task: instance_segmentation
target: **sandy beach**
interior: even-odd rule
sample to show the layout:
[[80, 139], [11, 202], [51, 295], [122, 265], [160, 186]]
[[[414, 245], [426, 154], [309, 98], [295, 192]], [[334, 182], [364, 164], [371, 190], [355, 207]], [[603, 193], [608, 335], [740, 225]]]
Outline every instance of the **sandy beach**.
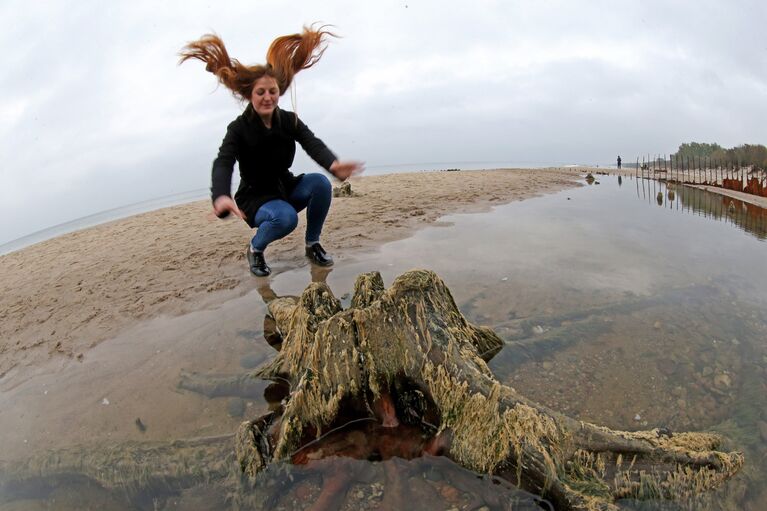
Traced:
[[[209, 307], [253, 290], [259, 281], [249, 273], [243, 253], [252, 232], [243, 221], [211, 218], [209, 201], [200, 201], [142, 214], [57, 237], [0, 257], [0, 381], [8, 385], [18, 372], [54, 357], [67, 357], [82, 360], [94, 346], [133, 325], [158, 315], [175, 316]], [[482, 171], [428, 172], [357, 177], [351, 180], [354, 196], [335, 198], [323, 233], [323, 244], [339, 264], [352, 254], [373, 249], [385, 242], [403, 238], [447, 213], [481, 211], [498, 204], [521, 200], [574, 186], [583, 169], [507, 169]], [[304, 214], [296, 231], [267, 249], [267, 261], [296, 266], [308, 265], [303, 253]]]

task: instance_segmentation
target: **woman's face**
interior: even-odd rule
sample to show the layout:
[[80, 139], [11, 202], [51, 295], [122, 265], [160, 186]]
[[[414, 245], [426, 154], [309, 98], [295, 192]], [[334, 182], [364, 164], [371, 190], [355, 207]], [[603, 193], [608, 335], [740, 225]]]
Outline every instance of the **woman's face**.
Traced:
[[279, 97], [279, 89], [276, 80], [269, 76], [263, 76], [256, 81], [252, 91], [251, 102], [255, 110], [262, 118], [266, 119], [270, 118], [278, 103]]

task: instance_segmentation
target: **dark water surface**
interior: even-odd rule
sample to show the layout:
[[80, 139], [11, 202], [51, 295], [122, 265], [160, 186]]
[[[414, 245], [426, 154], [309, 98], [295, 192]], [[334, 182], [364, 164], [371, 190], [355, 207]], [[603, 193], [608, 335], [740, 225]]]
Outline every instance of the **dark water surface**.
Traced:
[[[357, 273], [380, 270], [387, 285], [408, 268], [426, 268], [436, 271], [447, 283], [468, 320], [493, 327], [508, 345], [490, 364], [497, 377], [527, 397], [580, 419], [619, 429], [716, 430], [731, 438], [730, 448], [745, 451], [747, 467], [710, 508], [767, 510], [767, 254], [765, 210], [689, 187], [669, 190], [662, 183], [597, 175], [598, 184], [498, 207], [483, 214], [451, 215], [404, 240], [384, 245], [379, 251], [340, 260], [331, 272], [302, 268], [287, 270], [262, 283], [261, 294], [296, 295], [312, 280], [325, 280], [346, 305]], [[240, 422], [268, 411], [265, 382], [201, 389], [197, 376], [241, 374], [274, 356], [263, 334], [265, 308], [261, 297], [255, 292], [210, 310], [150, 321], [90, 350], [82, 362], [54, 362], [0, 388], [0, 459], [11, 472], [27, 464], [44, 477], [54, 463], [76, 467], [86, 458], [101, 463], [126, 445], [158, 445], [179, 439], [201, 439], [226, 446]], [[516, 502], [514, 509], [536, 509], [533, 498], [495, 481], [479, 478], [448, 462], [359, 462], [330, 460], [323, 473], [355, 473], [341, 509], [377, 509], [384, 497], [385, 483], [396, 472], [412, 509], [482, 509], [482, 496], [495, 491]], [[0, 486], [0, 509], [220, 509], [232, 506], [224, 488], [208, 473], [207, 482], [179, 492], [171, 480], [158, 482], [149, 475], [137, 476], [120, 465], [112, 479], [144, 482], [138, 490], [107, 491], [82, 476], [45, 477]], [[258, 508], [304, 509], [317, 497], [319, 476], [302, 467], [276, 466], [262, 476], [264, 488], [274, 488]], [[44, 454], [56, 451], [55, 462]]]

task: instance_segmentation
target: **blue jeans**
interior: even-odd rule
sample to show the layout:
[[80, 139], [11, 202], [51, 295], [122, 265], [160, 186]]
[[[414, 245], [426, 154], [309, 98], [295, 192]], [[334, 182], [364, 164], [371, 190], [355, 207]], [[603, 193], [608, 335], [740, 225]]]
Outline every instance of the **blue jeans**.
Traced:
[[254, 223], [257, 227], [257, 231], [251, 242], [254, 250], [263, 251], [270, 243], [286, 236], [296, 228], [298, 221], [297, 213], [307, 208], [307, 224], [305, 240], [307, 244], [319, 241], [322, 228], [330, 206], [332, 195], [332, 188], [328, 178], [321, 174], [312, 173], [304, 175], [286, 201], [278, 199], [270, 200], [259, 207], [254, 219]]

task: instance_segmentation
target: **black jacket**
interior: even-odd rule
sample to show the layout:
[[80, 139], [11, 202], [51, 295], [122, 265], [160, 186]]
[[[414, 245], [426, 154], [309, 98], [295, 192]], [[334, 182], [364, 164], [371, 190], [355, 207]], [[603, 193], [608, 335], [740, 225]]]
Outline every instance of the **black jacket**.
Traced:
[[252, 228], [255, 215], [261, 205], [270, 200], [277, 199], [286, 200], [303, 175], [295, 176], [289, 171], [295, 156], [295, 142], [299, 143], [311, 158], [328, 171], [336, 157], [294, 113], [277, 108], [274, 112], [271, 129], [267, 129], [250, 103], [243, 113], [230, 123], [212, 168], [212, 201], [222, 195], [231, 196], [231, 178], [235, 161], [239, 162], [240, 184], [234, 198], [238, 206], [245, 214], [248, 223]]

